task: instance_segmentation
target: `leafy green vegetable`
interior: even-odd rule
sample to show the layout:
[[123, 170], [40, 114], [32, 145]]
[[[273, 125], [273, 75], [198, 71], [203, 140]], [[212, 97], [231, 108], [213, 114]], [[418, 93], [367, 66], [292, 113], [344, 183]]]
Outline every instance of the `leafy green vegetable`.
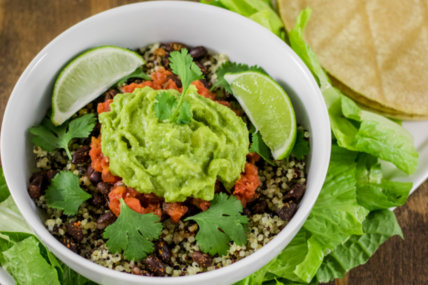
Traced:
[[138, 213], [129, 208], [121, 197], [120, 201], [121, 207], [121, 212], [116, 222], [106, 228], [103, 235], [105, 239], [109, 239], [106, 244], [107, 248], [113, 253], [121, 252], [123, 249], [123, 255], [129, 260], [133, 260], [137, 261], [147, 256], [147, 254], [153, 252], [154, 248], [153, 243], [149, 240], [158, 239], [162, 231], [162, 225], [158, 216], [154, 215], [153, 213], [143, 214]]
[[62, 266], [63, 270], [63, 280], [62, 285], [97, 285], [96, 283], [79, 274], [66, 265], [64, 263], [60, 262]]
[[[329, 113], [331, 128], [339, 146], [355, 151], [366, 152], [387, 161], [390, 161], [407, 174], [413, 173], [417, 165], [418, 159], [418, 154], [414, 148], [413, 137], [404, 128], [392, 121], [379, 115], [366, 111], [360, 109], [352, 100], [345, 96], [338, 90], [332, 87], [326, 74], [320, 65], [314, 53], [307, 44], [303, 41], [303, 33], [311, 13], [311, 9], [305, 9], [299, 15], [296, 25], [289, 34], [290, 43], [292, 48], [306, 64], [318, 82], [323, 93]], [[358, 127], [355, 121], [360, 123]]]
[[375, 252], [381, 244], [394, 235], [398, 235], [403, 238], [402, 232], [394, 213], [389, 210], [381, 210], [371, 212], [363, 224], [364, 234], [359, 236], [355, 235], [348, 239], [345, 243], [338, 246], [326, 257], [317, 273], [317, 279], [321, 282], [329, 282], [336, 278], [343, 278], [348, 271], [353, 268], [366, 263]]
[[257, 152], [264, 160], [272, 165], [274, 165], [272, 161], [271, 160], [271, 152], [267, 145], [264, 142], [260, 133], [261, 132], [253, 132], [252, 135], [252, 143], [249, 152]]
[[184, 220], [193, 220], [197, 222], [199, 226], [199, 231], [196, 236], [196, 240], [202, 251], [211, 255], [215, 255], [217, 253], [221, 256], [226, 255], [229, 248], [229, 243], [232, 239], [237, 245], [242, 245], [246, 244], [247, 240], [246, 232], [248, 231], [247, 225], [249, 221], [248, 217], [241, 215], [243, 208], [241, 202], [235, 197], [221, 193], [215, 195], [208, 210], [193, 216], [187, 218]]
[[182, 110], [182, 105], [187, 91], [191, 83], [197, 80], [204, 78], [200, 69], [194, 62], [187, 49], [182, 49], [181, 52], [175, 51], [170, 53], [170, 65], [172, 72], [180, 77], [182, 84], [183, 91], [177, 106], [174, 110], [171, 117], [174, 121], [178, 114], [178, 112]]
[[127, 76], [119, 80], [115, 85], [120, 85], [126, 82], [128, 79], [133, 78], [139, 78], [146, 81], [150, 81], [152, 80], [150, 76], [149, 76], [143, 71], [141, 67], [138, 67], [137, 69]]
[[233, 92], [228, 82], [224, 79], [224, 75], [227, 73], [238, 73], [246, 71], [257, 71], [262, 73], [267, 74], [262, 68], [257, 66], [253, 66], [249, 67], [248, 65], [244, 64], [238, 64], [234, 62], [229, 62], [229, 61], [223, 63], [220, 68], [217, 69], [216, 74], [218, 78], [218, 81], [212, 86], [211, 90], [218, 86], [222, 86], [225, 88], [226, 92], [233, 94]]
[[406, 202], [413, 185], [412, 183], [394, 182], [384, 179], [382, 173], [380, 163], [378, 163], [378, 159], [368, 154], [360, 153], [357, 161], [358, 163], [356, 176], [357, 178], [357, 199], [359, 204], [370, 210], [385, 209], [402, 205]]
[[297, 132], [296, 136], [296, 140], [295, 144], [291, 153], [296, 159], [301, 160], [305, 158], [308, 154], [310, 150], [309, 146], [309, 142], [305, 139], [304, 134], [305, 132], [302, 130], [298, 129]]
[[89, 136], [96, 123], [96, 117], [92, 114], [87, 114], [83, 116], [75, 119], [70, 122], [68, 120], [59, 126], [54, 126], [49, 118], [44, 118], [41, 124], [37, 127], [33, 127], [28, 130], [34, 135], [32, 142], [39, 147], [46, 151], [52, 151], [58, 148], [61, 148], [65, 150], [70, 160], [72, 159], [68, 146], [69, 142], [74, 138], [85, 138]]
[[59, 285], [61, 284], [58, 279], [58, 275], [56, 269], [49, 264], [42, 256], [40, 253], [39, 241], [34, 237], [28, 237], [22, 241], [15, 243], [12, 247], [2, 252], [3, 258], [2, 266], [15, 278], [17, 284], [33, 285], [46, 284], [55, 284]]
[[193, 116], [192, 112], [191, 111], [190, 104], [187, 102], [183, 102], [179, 115], [177, 119], [177, 124], [182, 125], [188, 124], [190, 123]]
[[10, 193], [7, 186], [4, 175], [2, 167], [0, 167], [0, 203], [6, 200], [10, 195]]
[[268, 10], [262, 10], [250, 16], [249, 19], [250, 19], [256, 22], [266, 28], [270, 31], [273, 32], [272, 28], [269, 21], [269, 16], [271, 12]]
[[219, 0], [201, 0], [200, 3], [206, 4], [222, 8], [223, 8], [227, 9], [226, 8]]
[[170, 119], [172, 114], [173, 110], [177, 103], [177, 98], [173, 96], [170, 92], [166, 91], [163, 91], [156, 95], [156, 100], [158, 101], [154, 103], [153, 106], [155, 113], [156, 117], [161, 121]]
[[79, 178], [71, 172], [62, 171], [52, 179], [51, 184], [46, 192], [45, 196], [47, 205], [50, 207], [64, 210], [64, 215], [73, 215], [77, 214], [80, 205], [85, 201], [92, 197], [92, 195], [82, 190], [79, 185]]

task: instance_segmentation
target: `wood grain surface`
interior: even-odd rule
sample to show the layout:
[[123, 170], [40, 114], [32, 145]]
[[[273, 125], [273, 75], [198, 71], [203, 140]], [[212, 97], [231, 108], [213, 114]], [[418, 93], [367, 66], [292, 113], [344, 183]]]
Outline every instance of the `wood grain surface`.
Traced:
[[[125, 0], [0, 0], [0, 114], [2, 118], [9, 97], [16, 82], [26, 67], [41, 49], [62, 32], [80, 21], [105, 10], [122, 5], [141, 1]], [[394, 237], [383, 244], [368, 263], [349, 272], [346, 278], [328, 283], [339, 285], [395, 285], [428, 284], [428, 180], [409, 198], [406, 205], [397, 209], [396, 214], [404, 232], [405, 240], [403, 241], [398, 237]], [[23, 102], [24, 105], [32, 102]]]

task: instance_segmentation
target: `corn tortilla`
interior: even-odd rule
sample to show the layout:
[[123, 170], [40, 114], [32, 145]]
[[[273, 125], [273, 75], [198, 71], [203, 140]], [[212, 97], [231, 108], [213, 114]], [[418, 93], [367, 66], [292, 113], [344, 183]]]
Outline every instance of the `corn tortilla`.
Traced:
[[278, 0], [278, 6], [287, 31], [292, 29], [301, 10], [310, 7], [313, 11], [312, 15], [305, 32], [305, 38], [316, 54], [321, 64], [333, 79], [333, 84], [348, 96], [372, 109], [388, 114], [393, 117], [411, 119], [428, 119], [428, 15], [428, 1], [405, 0]]

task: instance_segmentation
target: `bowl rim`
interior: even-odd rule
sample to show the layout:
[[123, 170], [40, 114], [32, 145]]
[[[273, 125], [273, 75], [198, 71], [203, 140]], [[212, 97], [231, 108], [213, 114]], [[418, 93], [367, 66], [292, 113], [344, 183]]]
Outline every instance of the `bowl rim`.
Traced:
[[[55, 43], [87, 25], [95, 23], [102, 18], [109, 17], [117, 13], [137, 8], [161, 8], [188, 7], [193, 9], [198, 8], [202, 12], [216, 10], [220, 17], [232, 17], [239, 21], [244, 21], [251, 29], [270, 34], [273, 42], [283, 45], [285, 53], [289, 54], [297, 63], [305, 74], [313, 91], [315, 103], [319, 106], [322, 115], [319, 119], [323, 121], [323, 125], [326, 129], [324, 141], [317, 142], [323, 150], [318, 155], [323, 163], [319, 172], [311, 174], [317, 189], [317, 195], [305, 197], [293, 218], [281, 232], [267, 244], [252, 254], [230, 265], [211, 271], [189, 276], [182, 276], [178, 279], [145, 277], [117, 271], [99, 265], [71, 251], [62, 252], [72, 262], [106, 277], [112, 277], [131, 282], [150, 282], [154, 284], [166, 284], [174, 280], [180, 283], [211, 280], [222, 275], [231, 274], [240, 270], [244, 270], [247, 265], [255, 263], [263, 258], [276, 247], [290, 234], [300, 229], [313, 207], [321, 190], [328, 169], [331, 147], [331, 136], [328, 112], [321, 92], [312, 74], [303, 62], [285, 42], [265, 28], [253, 21], [236, 13], [215, 6], [183, 1], [157, 1], [155, 2], [142, 2], [116, 7], [92, 16], [72, 26], [53, 39], [41, 50], [25, 69], [14, 87], [5, 110], [3, 121], [3, 127], [1, 131], [1, 152], [3, 159], [3, 169], [6, 182], [13, 181], [13, 175], [7, 166], [11, 158], [8, 154], [5, 135], [8, 124], [12, 117], [11, 102], [19, 99], [18, 88], [27, 78], [33, 69]], [[26, 221], [34, 231], [35, 235], [41, 239], [49, 249], [60, 252], [64, 250], [64, 245], [57, 240], [45, 227], [33, 210], [22, 206], [23, 201], [16, 192], [9, 188], [12, 196], [18, 208]]]

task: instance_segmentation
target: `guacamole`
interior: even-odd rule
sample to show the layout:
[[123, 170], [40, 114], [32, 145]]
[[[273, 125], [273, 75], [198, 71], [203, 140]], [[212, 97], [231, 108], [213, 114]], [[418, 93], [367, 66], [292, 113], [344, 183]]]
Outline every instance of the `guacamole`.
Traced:
[[[183, 201], [190, 196], [206, 200], [212, 200], [214, 196], [214, 188], [216, 179], [220, 180], [229, 191], [244, 169], [249, 143], [249, 134], [245, 123], [229, 108], [197, 94], [195, 86], [191, 86], [185, 99], [190, 104], [193, 117], [189, 125], [180, 125], [166, 121], [162, 122], [156, 117], [153, 107], [156, 95], [160, 92], [147, 87], [141, 89], [137, 89], [132, 93], [116, 95], [110, 106], [112, 111], [100, 114], [99, 119], [102, 124], [101, 135], [102, 152], [109, 160], [112, 174], [122, 177], [124, 183], [142, 193], [153, 193], [158, 196], [165, 198], [166, 202], [174, 202]], [[180, 93], [174, 90], [169, 90], [174, 96], [179, 97]]]

